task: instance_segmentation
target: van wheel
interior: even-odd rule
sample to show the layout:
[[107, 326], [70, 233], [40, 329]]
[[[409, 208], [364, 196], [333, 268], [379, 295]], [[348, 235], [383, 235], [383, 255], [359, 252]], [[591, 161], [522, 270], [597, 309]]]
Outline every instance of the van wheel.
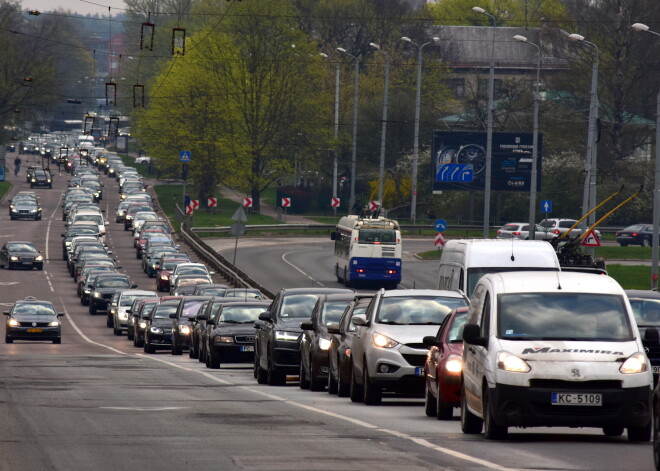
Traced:
[[605, 426], [607, 427], [603, 427], [603, 432], [605, 436], [612, 437], [617, 437], [622, 435], [624, 431], [624, 427], [620, 426]]
[[483, 426], [483, 420], [479, 418], [468, 410], [466, 403], [465, 394], [462, 390], [461, 401], [461, 429], [464, 434], [477, 434], [481, 433]]
[[363, 364], [363, 396], [365, 405], [377, 405], [381, 404], [382, 400], [382, 391], [381, 387], [375, 384], [371, 381], [369, 377], [367, 364], [366, 361]]
[[355, 370], [351, 362], [351, 378], [349, 394], [351, 401], [356, 403], [362, 401], [362, 385], [358, 385], [356, 377]]
[[437, 414], [437, 404], [436, 400], [432, 395], [429, 390], [428, 383], [425, 388], [425, 412], [426, 416], [431, 417], [435, 417]]
[[648, 424], [644, 426], [640, 427], [628, 427], [628, 438], [629, 442], [647, 442], [651, 439], [652, 423], [651, 419]]
[[498, 424], [495, 420], [490, 402], [490, 395], [486, 390], [484, 393], [484, 402], [483, 406], [484, 414], [484, 428], [485, 438], [489, 440], [498, 440], [506, 438], [508, 434], [508, 427]]

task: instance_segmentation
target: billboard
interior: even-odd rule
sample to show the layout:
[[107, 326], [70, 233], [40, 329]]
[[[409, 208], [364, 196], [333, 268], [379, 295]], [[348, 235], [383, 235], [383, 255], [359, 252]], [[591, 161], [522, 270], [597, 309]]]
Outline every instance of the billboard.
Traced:
[[[485, 180], [487, 132], [455, 131], [434, 131], [433, 136], [432, 151], [433, 191], [444, 191], [457, 190], [461, 191], [484, 190]], [[508, 191], [529, 192], [530, 188], [533, 146], [533, 133], [494, 132], [492, 144], [491, 191]], [[539, 134], [537, 164], [537, 189], [541, 191], [542, 157], [542, 134]]]

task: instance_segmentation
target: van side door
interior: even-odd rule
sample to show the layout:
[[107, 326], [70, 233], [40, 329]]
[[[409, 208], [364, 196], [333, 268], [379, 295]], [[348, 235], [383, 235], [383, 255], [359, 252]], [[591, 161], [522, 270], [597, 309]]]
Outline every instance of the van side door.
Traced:
[[[471, 409], [477, 413], [481, 413], [482, 407], [482, 387], [484, 368], [484, 362], [487, 361], [487, 348], [480, 346], [466, 343], [464, 346], [463, 357], [464, 364], [463, 381], [463, 390], [467, 404]], [[486, 285], [480, 282], [473, 293], [466, 323], [472, 324], [476, 324], [480, 326], [480, 335], [483, 336], [485, 331], [487, 332], [490, 325], [490, 297]]]

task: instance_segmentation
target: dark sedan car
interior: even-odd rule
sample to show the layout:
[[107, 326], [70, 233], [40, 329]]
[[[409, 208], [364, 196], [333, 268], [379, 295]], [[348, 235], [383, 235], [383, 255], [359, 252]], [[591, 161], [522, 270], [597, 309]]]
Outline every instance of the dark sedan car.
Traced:
[[436, 336], [424, 337], [423, 341], [426, 346], [431, 348], [426, 360], [425, 369], [426, 384], [425, 391], [425, 412], [427, 416], [443, 419], [451, 419], [453, 415], [453, 407], [460, 407], [462, 381], [463, 355], [463, 327], [467, 318], [468, 307], [462, 307], [453, 310], [445, 319], [441, 325]]
[[113, 274], [101, 275], [97, 276], [90, 293], [89, 304], [89, 314], [96, 314], [99, 310], [106, 311], [109, 303], [116, 291], [121, 290], [137, 288], [137, 284], [131, 282], [130, 278], [124, 274], [115, 273]]
[[196, 358], [201, 362], [205, 363], [207, 355], [206, 347], [208, 334], [207, 323], [208, 319], [212, 319], [219, 311], [224, 304], [239, 302], [242, 300], [235, 298], [229, 298], [217, 297], [208, 302], [204, 310], [199, 311], [195, 319], [194, 326], [192, 332], [190, 354], [191, 358]]
[[630, 245], [639, 245], [645, 247], [651, 247], [651, 244], [653, 232], [653, 226], [650, 224], [636, 224], [626, 227], [625, 229], [616, 232], [616, 241], [623, 247]]
[[155, 353], [156, 349], [161, 348], [171, 348], [172, 326], [172, 316], [174, 316], [178, 307], [179, 300], [163, 301], [151, 311], [144, 333], [144, 353]]
[[210, 319], [207, 324], [208, 329], [206, 366], [213, 369], [219, 368], [221, 363], [230, 362], [245, 362], [252, 363], [254, 359], [254, 344], [255, 338], [254, 323], [262, 312], [268, 307], [269, 303], [261, 301], [245, 301], [241, 302], [224, 304], [214, 318]]
[[139, 300], [137, 307], [131, 310], [131, 317], [133, 318], [134, 328], [132, 340], [135, 347], [143, 347], [146, 327], [147, 329], [150, 315], [153, 310], [159, 304], [160, 300]]
[[49, 171], [42, 169], [35, 169], [30, 178], [30, 187], [33, 188], [36, 186], [41, 186], [43, 187], [52, 188], [52, 177]]
[[44, 340], [51, 341], [55, 344], [61, 343], [61, 325], [58, 317], [64, 316], [64, 313], [58, 313], [51, 302], [47, 301], [38, 300], [32, 297], [28, 297], [23, 300], [17, 301], [12, 307], [10, 311], [4, 311], [3, 314], [7, 316], [5, 342], [11, 344], [15, 340]]
[[255, 345], [255, 367], [256, 379], [260, 384], [279, 385], [285, 384], [287, 374], [297, 375], [299, 371], [299, 341], [302, 331], [299, 324], [309, 319], [318, 297], [325, 294], [355, 293], [351, 289], [328, 288], [292, 288], [281, 290], [266, 311], [261, 314], [257, 325]]
[[303, 330], [300, 345], [299, 385], [301, 389], [310, 389], [315, 392], [324, 389], [327, 383], [329, 362], [328, 357], [328, 350], [331, 343], [330, 334], [327, 329], [328, 324], [338, 322], [349, 303], [354, 300], [354, 293], [327, 295], [320, 296], [312, 312], [310, 320], [300, 323]]
[[36, 199], [27, 198], [13, 199], [9, 206], [10, 212], [10, 220], [23, 219], [32, 219], [36, 221], [41, 220], [42, 216], [42, 207]]
[[183, 350], [190, 348], [191, 331], [193, 327], [193, 321], [197, 315], [200, 308], [203, 303], [212, 299], [210, 296], [184, 296], [179, 305], [174, 318], [172, 320], [172, 336], [171, 351], [172, 355], [181, 355]]
[[626, 294], [628, 298], [634, 314], [647, 355], [651, 364], [654, 380], [654, 384], [658, 384], [660, 377], [660, 301], [660, 292], [649, 290], [626, 290]]
[[5, 268], [9, 269], [18, 268], [33, 269], [42, 270], [44, 258], [34, 245], [30, 242], [24, 241], [8, 241], [0, 249], [0, 268]]

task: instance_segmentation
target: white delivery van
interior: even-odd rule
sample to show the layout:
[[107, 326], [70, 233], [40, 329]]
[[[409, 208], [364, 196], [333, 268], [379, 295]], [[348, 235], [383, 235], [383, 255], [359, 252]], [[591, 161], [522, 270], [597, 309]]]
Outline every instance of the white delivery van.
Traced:
[[620, 285], [607, 275], [566, 272], [511, 272], [484, 275], [475, 287], [464, 328], [463, 377], [461, 408], [461, 427], [464, 433], [480, 433], [483, 425], [487, 439], [505, 438], [509, 427], [601, 427], [606, 436], [621, 436], [625, 428], [630, 442], [649, 441], [651, 433], [653, 378], [649, 361], [645, 353], [628, 299]]
[[441, 255], [437, 290], [460, 290], [470, 297], [477, 283], [482, 276], [488, 273], [514, 271], [559, 271], [560, 267], [555, 250], [548, 241], [534, 240], [519, 240], [511, 239], [507, 240], [487, 239], [462, 239], [447, 241]]

